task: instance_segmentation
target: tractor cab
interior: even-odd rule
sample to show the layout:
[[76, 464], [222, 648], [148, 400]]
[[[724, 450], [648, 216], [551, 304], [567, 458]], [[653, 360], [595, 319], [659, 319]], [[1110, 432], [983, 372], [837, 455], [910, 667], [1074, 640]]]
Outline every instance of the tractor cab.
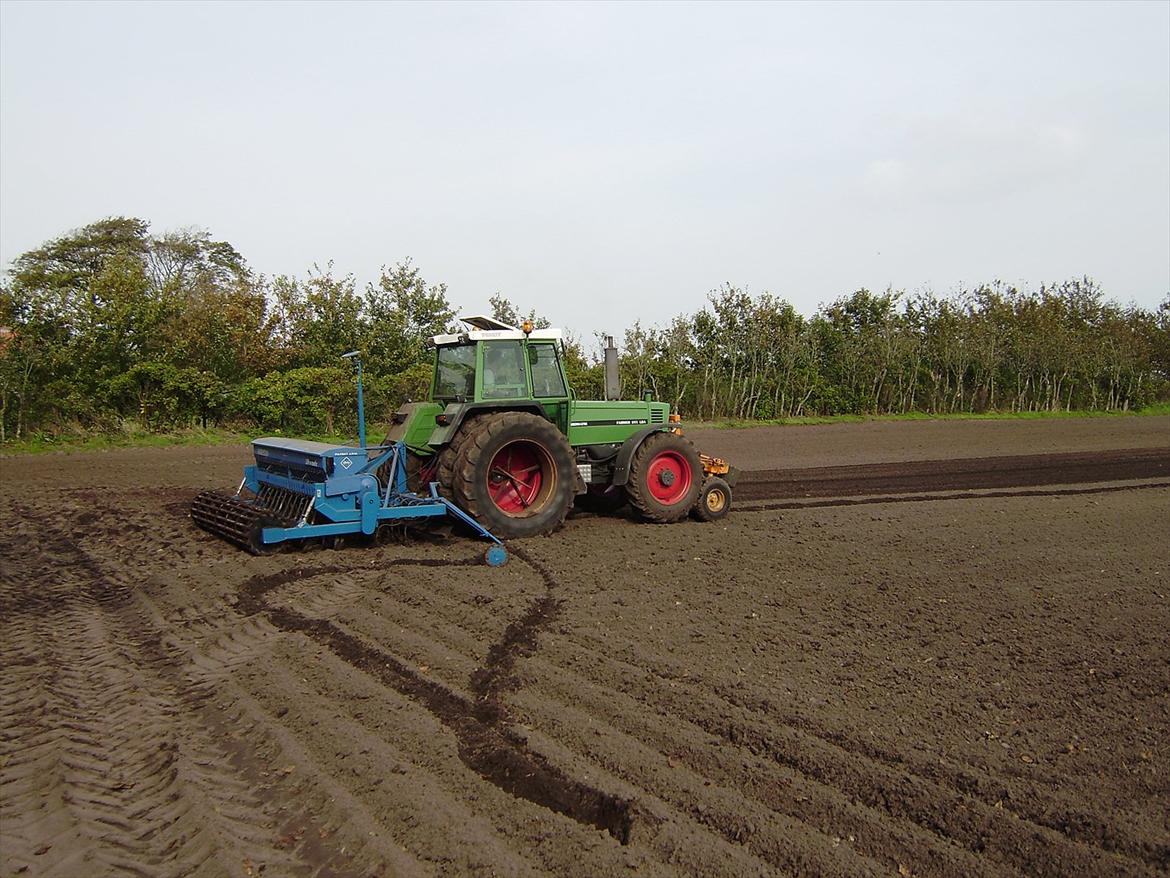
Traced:
[[477, 403], [504, 404], [511, 402], [536, 401], [564, 433], [568, 428], [568, 402], [571, 395], [560, 352], [562, 331], [558, 329], [533, 329], [527, 332], [484, 316], [462, 318], [469, 328], [465, 333], [439, 335], [432, 338], [436, 348], [434, 376], [430, 397], [433, 402], [443, 405]]

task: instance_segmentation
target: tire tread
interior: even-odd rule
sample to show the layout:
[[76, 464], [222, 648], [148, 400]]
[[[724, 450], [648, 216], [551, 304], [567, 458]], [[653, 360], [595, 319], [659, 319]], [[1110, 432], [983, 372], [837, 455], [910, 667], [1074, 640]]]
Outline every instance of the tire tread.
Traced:
[[[691, 510], [702, 488], [702, 465], [697, 452], [689, 440], [671, 432], [663, 431], [648, 436], [635, 453], [631, 463], [629, 480], [626, 485], [626, 494], [631, 505], [643, 519], [656, 523], [673, 523], [686, 517]], [[645, 481], [644, 474], [649, 462], [661, 451], [671, 448], [680, 451], [687, 457], [692, 473], [692, 486], [684, 500], [669, 507], [665, 506], [652, 496]]]
[[[480, 417], [474, 430], [459, 447], [453, 468], [452, 494], [456, 504], [501, 539], [531, 536], [551, 532], [562, 524], [573, 504], [575, 467], [571, 448], [565, 436], [550, 422], [529, 412], [510, 411]], [[506, 431], [516, 431], [521, 434], [515, 438], [525, 438], [544, 444], [558, 469], [558, 496], [551, 497], [549, 514], [541, 513], [531, 518], [511, 518], [500, 513], [493, 502], [479, 491], [479, 471], [497, 438]]]

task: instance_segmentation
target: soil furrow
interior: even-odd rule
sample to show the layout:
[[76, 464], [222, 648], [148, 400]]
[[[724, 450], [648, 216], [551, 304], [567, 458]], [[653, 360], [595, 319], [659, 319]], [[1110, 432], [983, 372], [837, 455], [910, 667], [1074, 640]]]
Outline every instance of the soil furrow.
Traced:
[[[1013, 779], [975, 776], [973, 767], [949, 768], [903, 756], [892, 758], [877, 747], [817, 728], [806, 720], [755, 709], [731, 692], [722, 692], [680, 679], [676, 673], [648, 668], [645, 654], [634, 644], [607, 643], [604, 652], [574, 638], [561, 642], [557, 653], [569, 664], [557, 668], [591, 686], [615, 688], [642, 706], [653, 705], [659, 713], [696, 726], [724, 742], [771, 759], [867, 805], [910, 820], [945, 839], [952, 838], [978, 853], [990, 853], [996, 844], [984, 842], [982, 834], [965, 830], [951, 834], [937, 816], [957, 808], [961, 812], [979, 812], [1010, 827], [1030, 825], [1035, 844], [1007, 846], [1011, 861], [1026, 872], [1037, 875], [1036, 857], [1042, 862], [1052, 858], [1052, 848], [1063, 836], [1071, 850], [1085, 849], [1074, 861], [1092, 862], [1103, 855], [1119, 855], [1154, 867], [1166, 861], [1170, 848], [1137, 843], [1088, 814], [1068, 815], [1058, 822], [1048, 818], [1044, 795], [1036, 789], [1012, 794]], [[622, 717], [616, 714], [610, 720], [622, 727]], [[910, 793], [904, 800], [892, 790]], [[602, 703], [593, 708], [603, 716]], [[1105, 860], [1093, 870], [1103, 871]]]
[[[941, 837], [913, 821], [892, 816], [888, 810], [859, 803], [851, 791], [841, 789], [814, 776], [750, 750], [727, 747], [689, 714], [677, 711], [677, 703], [662, 708], [633, 687], [620, 692], [563, 668], [537, 667], [537, 684], [526, 691], [519, 704], [527, 723], [545, 729], [558, 728], [590, 757], [630, 782], [654, 791], [685, 810], [707, 802], [711, 783], [805, 825], [805, 832], [783, 835], [777, 845], [797, 845], [778, 866], [808, 872], [811, 866], [797, 857], [810, 855], [809, 837], [815, 833], [825, 839], [847, 840], [848, 847], [895, 870], [901, 865], [926, 874], [982, 874], [987, 864], [947, 837]], [[703, 783], [665, 792], [684, 765]], [[590, 720], [575, 724], [564, 719], [583, 710]], [[622, 758], [631, 748], [643, 751], [640, 759]], [[588, 726], [593, 735], [582, 735], [576, 726]]]
[[742, 471], [732, 515], [718, 522], [649, 527], [626, 515], [575, 514], [556, 534], [509, 545], [513, 562], [499, 570], [480, 565], [480, 545], [457, 537], [355, 542], [340, 549], [249, 557], [191, 527], [186, 507], [199, 489], [235, 486], [248, 448], [123, 450], [43, 457], [5, 468], [0, 566], [0, 874], [61, 875], [421, 875], [428, 874], [869, 875], [1161, 874], [1170, 869], [1170, 547], [1170, 417], [1063, 421], [876, 423], [737, 431], [687, 430], [703, 450], [727, 458]]
[[950, 459], [787, 470], [759, 470], [743, 472], [734, 490], [737, 502], [804, 497], [844, 497], [862, 495], [882, 495], [1149, 479], [1170, 476], [1170, 448], [1159, 447], [1103, 452], [1005, 456], [982, 458]]
[[[631, 819], [629, 802], [569, 777], [539, 754], [530, 751], [520, 737], [502, 723], [505, 713], [488, 684], [480, 685], [483, 695], [473, 703], [329, 621], [307, 617], [287, 608], [266, 606], [263, 595], [289, 581], [337, 570], [325, 568], [307, 568], [249, 581], [241, 590], [239, 606], [247, 612], [263, 612], [281, 630], [303, 634], [327, 647], [344, 660], [418, 702], [455, 733], [460, 743], [460, 758], [486, 780], [515, 795], [605, 831], [625, 844], [629, 839]], [[541, 617], [540, 609], [526, 616], [516, 634], [497, 651], [497, 660], [505, 665], [526, 642]], [[399, 559], [399, 566], [417, 563], [409, 559]], [[490, 666], [483, 679], [492, 681]], [[417, 561], [422, 566], [431, 566], [428, 559]], [[536, 600], [543, 608], [545, 597]]]
[[[321, 844], [303, 845], [298, 859], [274, 844], [278, 834], [263, 802], [251, 792], [259, 786], [259, 776], [247, 777], [248, 748], [193, 696], [173, 688], [164, 678], [177, 675], [171, 659], [161, 649], [157, 638], [139, 617], [122, 630], [121, 617], [133, 597], [126, 586], [108, 579], [78, 544], [54, 533], [51, 523], [22, 508], [24, 518], [37, 522], [42, 535], [42, 546], [67, 563], [70, 573], [50, 581], [25, 566], [26, 585], [55, 595], [53, 612], [31, 614], [23, 623], [37, 625], [39, 642], [48, 645], [41, 661], [56, 670], [49, 694], [62, 729], [60, 789], [54, 784], [37, 792], [42, 801], [64, 800], [72, 816], [70, 831], [79, 831], [96, 862], [94, 873], [189, 874], [210, 858], [231, 857], [220, 868], [234, 871], [241, 855], [246, 862], [288, 874], [345, 873], [325, 864], [336, 857]], [[14, 864], [48, 866], [44, 856], [55, 844], [54, 840], [32, 835], [12, 854]], [[67, 853], [78, 844], [59, 846]]]
[[1051, 497], [1088, 495], [1167, 488], [1170, 482], [1141, 482], [1119, 485], [1104, 485], [1082, 488], [1065, 488], [1057, 490], [1015, 490], [1011, 491], [989, 490], [975, 492], [916, 494], [901, 495], [895, 494], [861, 497], [837, 497], [821, 500], [798, 500], [779, 503], [753, 502], [737, 510], [744, 512], [755, 512], [911, 503], [935, 502], [950, 500], [973, 500], [989, 498]]

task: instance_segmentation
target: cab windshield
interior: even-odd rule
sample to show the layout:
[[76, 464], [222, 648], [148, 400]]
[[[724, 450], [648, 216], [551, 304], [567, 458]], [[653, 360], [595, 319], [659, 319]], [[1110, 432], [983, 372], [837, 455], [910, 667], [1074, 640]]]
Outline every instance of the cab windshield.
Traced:
[[434, 399], [473, 399], [475, 390], [476, 362], [476, 348], [474, 344], [445, 346], [438, 349], [437, 366], [434, 393]]

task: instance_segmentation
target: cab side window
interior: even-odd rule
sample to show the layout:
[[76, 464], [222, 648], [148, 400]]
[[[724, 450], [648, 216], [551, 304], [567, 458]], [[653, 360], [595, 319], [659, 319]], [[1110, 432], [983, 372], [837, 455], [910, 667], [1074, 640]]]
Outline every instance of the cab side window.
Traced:
[[438, 348], [437, 367], [433, 397], [437, 400], [472, 399], [474, 392], [476, 361], [476, 350], [474, 345], [453, 345]]
[[522, 399], [528, 397], [527, 380], [525, 375], [522, 346], [514, 341], [509, 342], [484, 342], [483, 369], [483, 399]]
[[533, 389], [535, 397], [546, 397], [550, 398], [567, 396], [565, 385], [559, 366], [555, 345], [551, 344], [538, 344], [529, 346]]

